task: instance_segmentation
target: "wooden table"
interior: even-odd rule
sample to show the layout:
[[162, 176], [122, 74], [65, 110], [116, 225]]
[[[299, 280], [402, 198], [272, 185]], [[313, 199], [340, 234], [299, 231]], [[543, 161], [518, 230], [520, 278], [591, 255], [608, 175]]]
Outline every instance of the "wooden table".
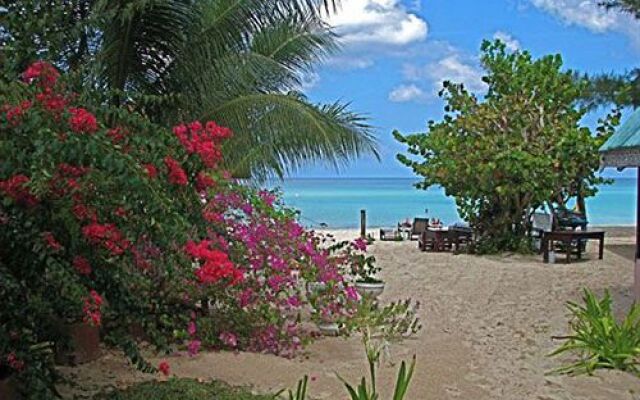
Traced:
[[604, 241], [605, 231], [576, 230], [578, 231], [561, 231], [543, 232], [542, 241], [543, 261], [548, 264], [549, 260], [549, 252], [553, 247], [553, 242], [558, 241], [565, 243], [567, 258], [567, 263], [571, 263], [571, 246], [574, 241], [578, 241], [578, 247], [577, 256], [579, 260], [583, 254], [579, 242], [583, 240], [588, 240], [590, 239], [599, 240], [599, 259], [603, 259], [604, 245]]
[[431, 243], [433, 251], [443, 251], [448, 244], [449, 232], [448, 228], [444, 227], [445, 228], [427, 228], [422, 234], [419, 243], [419, 247], [421, 251], [426, 251], [429, 243]]

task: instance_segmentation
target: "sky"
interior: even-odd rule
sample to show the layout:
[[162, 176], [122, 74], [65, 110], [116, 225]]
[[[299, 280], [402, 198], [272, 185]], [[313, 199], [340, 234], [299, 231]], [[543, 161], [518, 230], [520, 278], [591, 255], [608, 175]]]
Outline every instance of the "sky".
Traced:
[[[382, 155], [380, 163], [371, 157], [359, 159], [337, 171], [332, 167], [317, 165], [301, 169], [292, 177], [411, 177], [413, 172], [396, 161], [395, 155], [405, 149], [390, 136], [394, 128], [406, 133], [425, 131], [427, 120], [439, 120], [443, 115], [443, 102], [436, 96], [443, 80], [463, 82], [470, 91], [481, 93], [486, 89], [480, 79], [484, 73], [478, 62], [481, 41], [498, 37], [512, 50], [527, 49], [536, 57], [558, 53], [562, 54], [566, 68], [590, 73], [628, 70], [640, 64], [640, 24], [629, 16], [607, 11], [597, 6], [597, 0], [343, 0], [340, 12], [327, 17], [327, 21], [340, 36], [342, 51], [328, 59], [305, 77], [304, 91], [313, 102], [331, 102], [338, 100], [350, 103], [353, 110], [367, 115], [375, 129]], [[609, 110], [603, 109], [585, 119], [586, 126], [592, 124]], [[632, 171], [606, 171], [607, 176], [634, 176]]]

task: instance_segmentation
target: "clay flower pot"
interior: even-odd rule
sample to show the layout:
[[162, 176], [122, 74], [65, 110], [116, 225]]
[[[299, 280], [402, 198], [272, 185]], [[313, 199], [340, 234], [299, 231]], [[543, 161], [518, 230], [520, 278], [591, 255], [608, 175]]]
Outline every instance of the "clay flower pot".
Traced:
[[69, 337], [70, 349], [64, 350], [59, 348], [56, 354], [56, 362], [63, 365], [76, 365], [92, 361], [100, 357], [100, 340], [99, 327], [94, 326], [84, 323], [76, 323], [66, 325], [62, 328]]
[[368, 283], [356, 281], [355, 286], [358, 292], [362, 296], [366, 295], [375, 299], [381, 294], [383, 293], [385, 287], [385, 283], [383, 282]]
[[14, 375], [10, 375], [4, 378], [0, 378], [0, 399], [5, 400], [18, 400], [22, 398], [18, 393], [17, 389]]

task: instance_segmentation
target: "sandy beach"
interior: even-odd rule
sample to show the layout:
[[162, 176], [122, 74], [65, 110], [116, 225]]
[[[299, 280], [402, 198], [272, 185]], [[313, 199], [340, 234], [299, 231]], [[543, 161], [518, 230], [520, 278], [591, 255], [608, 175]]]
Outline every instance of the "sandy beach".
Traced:
[[[607, 228], [605, 260], [597, 260], [595, 243], [589, 245], [585, 260], [569, 264], [543, 264], [540, 256], [501, 255], [491, 256], [454, 255], [447, 253], [425, 253], [418, 251], [416, 242], [376, 242], [371, 248], [383, 270], [382, 275], [388, 284], [381, 301], [410, 297], [421, 302], [420, 317], [425, 327], [415, 337], [391, 347], [391, 358], [384, 361], [380, 371], [382, 398], [387, 399], [399, 362], [417, 354], [418, 365], [407, 399], [519, 399], [561, 400], [574, 399], [628, 400], [640, 398], [640, 379], [622, 372], [600, 371], [593, 376], [571, 377], [545, 374], [569, 361], [569, 358], [550, 358], [546, 355], [560, 344], [551, 337], [568, 334], [565, 301], [579, 301], [583, 287], [588, 287], [600, 294], [606, 289], [610, 290], [619, 312], [627, 310], [632, 301], [631, 289], [634, 228]], [[305, 354], [293, 360], [258, 354], [221, 352], [201, 354], [193, 358], [167, 356], [175, 376], [206, 379], [219, 379], [234, 385], [252, 385], [258, 391], [267, 391], [290, 387], [306, 373], [311, 377], [310, 392], [313, 399], [346, 399], [345, 391], [336, 377], [336, 373], [354, 382], [367, 373], [360, 337], [345, 338], [324, 338], [311, 345]], [[120, 355], [108, 352], [102, 359], [79, 368], [65, 369], [65, 373], [76, 375], [82, 388], [91, 390], [115, 381], [119, 385], [152, 378], [130, 369]], [[353, 238], [357, 233], [353, 230], [335, 232], [337, 238]]]

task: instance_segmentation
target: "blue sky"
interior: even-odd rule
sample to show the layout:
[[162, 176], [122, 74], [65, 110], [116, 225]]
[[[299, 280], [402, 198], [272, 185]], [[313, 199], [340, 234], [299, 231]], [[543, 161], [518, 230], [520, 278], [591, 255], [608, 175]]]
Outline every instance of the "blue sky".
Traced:
[[[553, 53], [562, 53], [566, 68], [589, 72], [624, 71], [640, 64], [640, 24], [627, 16], [606, 11], [596, 6], [596, 0], [342, 0], [342, 12], [327, 18], [341, 36], [343, 51], [317, 68], [316, 72], [306, 77], [305, 91], [312, 101], [329, 102], [339, 99], [351, 102], [353, 109], [367, 114], [375, 127], [382, 152], [382, 162], [361, 158], [337, 172], [331, 167], [311, 166], [300, 171], [293, 176], [304, 177], [409, 177], [413, 174], [395, 160], [395, 154], [404, 149], [395, 143], [390, 133], [394, 129], [407, 132], [423, 131], [427, 121], [441, 118], [443, 103], [435, 96], [442, 81], [446, 79], [463, 82], [472, 90], [482, 92], [482, 71], [478, 63], [479, 46], [483, 39], [502, 38], [512, 49], [527, 49], [537, 56]], [[595, 114], [586, 120], [587, 125], [598, 119]], [[607, 110], [599, 110], [597, 114], [604, 115]], [[629, 170], [624, 175], [632, 176]]]

